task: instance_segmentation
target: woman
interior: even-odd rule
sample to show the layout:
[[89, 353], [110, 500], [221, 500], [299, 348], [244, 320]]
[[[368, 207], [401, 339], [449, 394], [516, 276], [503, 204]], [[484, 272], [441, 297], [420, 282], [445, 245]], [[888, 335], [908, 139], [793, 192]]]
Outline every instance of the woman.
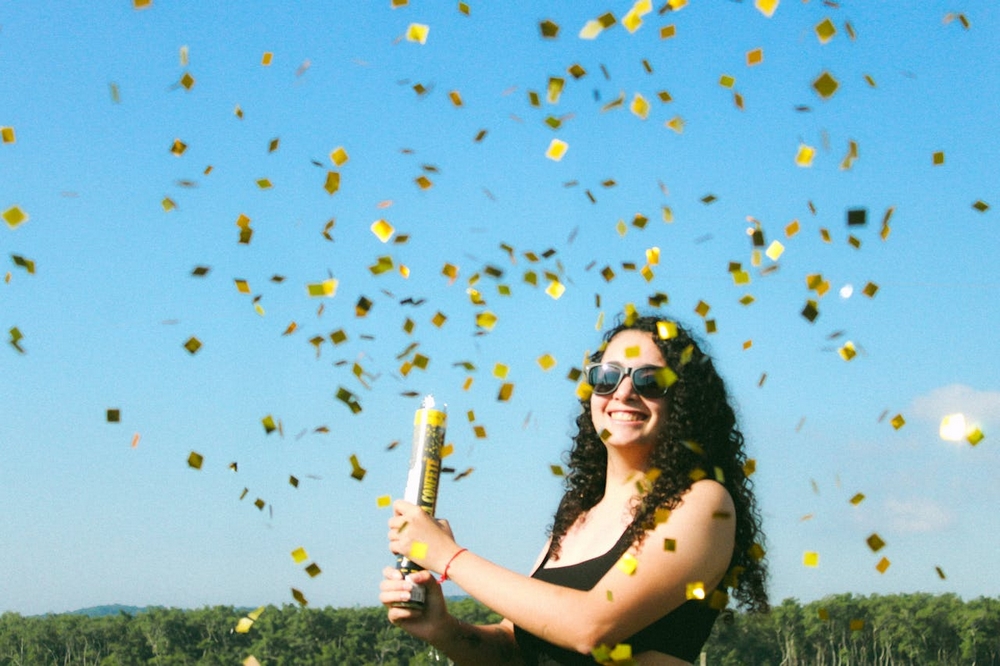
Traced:
[[[592, 390], [577, 420], [578, 431], [569, 455], [566, 490], [558, 508], [548, 542], [531, 577], [511, 572], [457, 545], [446, 523], [434, 521], [413, 504], [397, 500], [389, 526], [390, 549], [427, 568], [406, 580], [393, 568], [386, 569], [380, 595], [391, 622], [438, 648], [458, 664], [592, 664], [630, 657], [638, 664], [689, 664], [696, 659], [730, 593], [746, 610], [767, 611], [760, 521], [744, 468], [743, 441], [723, 383], [710, 361], [683, 327], [651, 317], [633, 317], [607, 333], [603, 348], [591, 356], [586, 379]], [[505, 619], [496, 625], [474, 627], [449, 616], [441, 590], [431, 572], [441, 573]], [[414, 584], [425, 587], [428, 602], [422, 611], [391, 606], [408, 599]], [[427, 553], [417, 558], [411, 548], [418, 542]]]

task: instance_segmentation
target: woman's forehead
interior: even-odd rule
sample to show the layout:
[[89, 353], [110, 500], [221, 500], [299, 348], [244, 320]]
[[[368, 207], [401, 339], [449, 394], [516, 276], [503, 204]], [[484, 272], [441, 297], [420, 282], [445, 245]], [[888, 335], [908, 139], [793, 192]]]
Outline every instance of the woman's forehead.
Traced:
[[650, 333], [644, 331], [628, 329], [617, 334], [609, 341], [603, 353], [602, 360], [608, 360], [623, 361], [629, 363], [636, 361], [642, 364], [662, 364], [664, 360], [663, 356]]

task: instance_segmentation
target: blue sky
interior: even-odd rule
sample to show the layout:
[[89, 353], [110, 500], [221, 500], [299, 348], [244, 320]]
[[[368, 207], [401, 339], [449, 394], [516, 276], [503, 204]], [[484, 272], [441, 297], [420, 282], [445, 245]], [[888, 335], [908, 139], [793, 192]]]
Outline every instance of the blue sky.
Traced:
[[[678, 11], [648, 13], [633, 34], [621, 24], [631, 2], [480, 3], [376, 2], [154, 2], [140, 11], [129, 2], [14, 3], [0, 1], [0, 123], [14, 139], [0, 144], [0, 212], [19, 208], [30, 218], [16, 227], [0, 222], [0, 334], [19, 329], [23, 354], [7, 343], [0, 353], [4, 389], [0, 425], [0, 610], [34, 615], [108, 603], [189, 607], [292, 603], [293, 587], [314, 605], [373, 605], [381, 567], [389, 562], [380, 497], [403, 494], [413, 411], [426, 393], [449, 405], [450, 466], [468, 476], [443, 481], [439, 503], [462, 544], [512, 569], [527, 571], [540, 549], [561, 488], [551, 469], [567, 446], [576, 409], [570, 372], [599, 341], [598, 324], [660, 292], [670, 297], [661, 312], [700, 331], [728, 381], [758, 471], [754, 477], [765, 520], [774, 599], [811, 600], [830, 593], [954, 592], [967, 597], [1000, 593], [982, 567], [997, 551], [1000, 397], [995, 258], [1000, 87], [994, 44], [1000, 20], [995, 3], [782, 2], [769, 19], [749, 2], [692, 2]], [[986, 436], [977, 446], [940, 438], [940, 420], [960, 412]], [[750, 226], [785, 250], [754, 265]], [[619, 22], [590, 41], [577, 36], [585, 23], [610, 11]], [[383, 218], [408, 241], [382, 243], [369, 228]], [[306, 286], [333, 277], [339, 282], [333, 298], [310, 298]], [[302, 546], [323, 573], [311, 578], [289, 553]], [[825, 71], [840, 83], [825, 100], [811, 85]], [[425, 44], [405, 39], [411, 23], [429, 26]], [[867, 209], [867, 225], [847, 227], [847, 210]], [[660, 249], [649, 282], [640, 273], [650, 248]], [[569, 145], [559, 162], [545, 157], [553, 138]], [[416, 352], [430, 359], [425, 370], [400, 371]], [[566, 80], [559, 100], [545, 100], [551, 77]], [[240, 214], [251, 219], [251, 243], [238, 243]], [[335, 398], [341, 387], [358, 397], [360, 414]], [[837, 31], [824, 45], [814, 28], [828, 18]], [[651, 104], [646, 118], [629, 111], [637, 93]], [[810, 274], [830, 283], [822, 297], [806, 285]], [[566, 289], [558, 300], [546, 294], [549, 274]], [[540, 35], [543, 19], [560, 25], [555, 40]], [[816, 150], [808, 167], [795, 162], [802, 145]], [[732, 262], [749, 272], [749, 284], [734, 284]], [[351, 455], [368, 471], [361, 482], [351, 478]], [[810, 299], [821, 313], [811, 324], [800, 314]], [[341, 175], [337, 193], [323, 189], [330, 171]], [[491, 331], [476, 325], [484, 311], [498, 318]], [[859, 353], [847, 362], [836, 351], [850, 341]], [[379, 257], [391, 257], [392, 271], [373, 275]], [[267, 435], [261, 420], [270, 414], [283, 427]], [[887, 543], [877, 554], [865, 542], [874, 532]], [[511, 400], [496, 400], [504, 380], [515, 386]], [[853, 140], [858, 155], [849, 169], [840, 168]], [[194, 335], [204, 346], [192, 356], [182, 346]], [[205, 457], [200, 471], [187, 466], [192, 450]], [[338, 167], [329, 156], [339, 146], [350, 158]], [[15, 264], [14, 255], [34, 261], [34, 274]], [[355, 314], [361, 297], [373, 303], [365, 317]], [[557, 361], [547, 372], [536, 361], [546, 353]], [[746, 54], [757, 48], [764, 59], [749, 67]], [[819, 566], [804, 566], [806, 552], [819, 553]]]

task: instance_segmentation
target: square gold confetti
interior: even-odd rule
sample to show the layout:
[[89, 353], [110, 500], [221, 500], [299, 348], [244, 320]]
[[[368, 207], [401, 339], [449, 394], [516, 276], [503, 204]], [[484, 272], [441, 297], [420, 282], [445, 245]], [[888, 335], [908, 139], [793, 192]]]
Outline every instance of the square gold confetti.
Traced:
[[755, 8], [765, 16], [771, 18], [774, 14], [781, 0], [755, 0]]
[[18, 206], [16, 205], [9, 208], [2, 213], [2, 217], [12, 230], [27, 221], [30, 217]]
[[795, 162], [797, 166], [805, 168], [811, 167], [816, 153], [816, 149], [805, 144], [800, 144], [795, 157]]
[[300, 564], [306, 561], [309, 557], [306, 551], [303, 547], [299, 547], [291, 552], [291, 556], [293, 560], [296, 564]]
[[273, 56], [273, 52], [264, 52], [262, 56], [261, 62], [262, 66], [269, 66], [272, 64]]
[[546, 151], [545, 156], [549, 159], [557, 162], [560, 161], [568, 150], [568, 144], [562, 140], [556, 139], [552, 139], [548, 148]]
[[877, 533], [873, 533], [866, 539], [866, 543], [873, 552], [877, 552], [882, 549], [885, 545], [885, 543]]
[[639, 93], [636, 92], [630, 105], [630, 111], [639, 118], [645, 120], [649, 114], [651, 106], [649, 102]]
[[824, 71], [818, 78], [813, 81], [812, 87], [823, 99], [827, 99], [833, 96], [839, 87], [839, 82], [828, 72]]
[[900, 414], [896, 414], [890, 422], [892, 426], [896, 431], [900, 429], [906, 424], [904, 417]]
[[331, 196], [339, 190], [340, 186], [340, 174], [335, 171], [328, 171], [326, 177], [324, 184], [324, 188], [327, 192]]
[[331, 161], [337, 166], [341, 166], [349, 160], [349, 157], [346, 151], [343, 147], [336, 147], [330, 154]]
[[187, 460], [188, 465], [193, 469], [200, 470], [203, 464], [204, 460], [203, 456], [201, 454], [192, 451], [189, 456]]
[[836, 35], [836, 28], [833, 22], [828, 18], [815, 26], [814, 30], [821, 44], [826, 44]]
[[932, 162], [934, 166], [944, 165], [945, 161], [945, 155], [943, 151], [938, 151], [933, 153], [932, 158]]
[[811, 551], [804, 552], [803, 561], [804, 566], [813, 567], [817, 567], [819, 562], [819, 553]]
[[111, 408], [106, 410], [106, 419], [108, 423], [119, 423], [121, 420], [120, 409]]
[[626, 574], [631, 576], [636, 572], [637, 566], [637, 559], [630, 553], [625, 553], [618, 561], [616, 565], [618, 568]]
[[370, 228], [373, 234], [383, 243], [387, 243], [391, 238], [395, 232], [394, 227], [389, 222], [384, 219], [379, 219], [372, 223]]
[[884, 557], [876, 564], [876, 569], [880, 574], [884, 574], [889, 567], [891, 561]]
[[852, 505], [857, 506], [865, 499], [865, 495], [862, 493], [857, 493], [849, 500]]
[[704, 583], [698, 581], [687, 583], [686, 588], [686, 598], [690, 600], [693, 599], [702, 600], [705, 598], [706, 594]]
[[198, 338], [192, 336], [185, 342], [184, 347], [189, 353], [193, 355], [199, 351], [202, 346], [202, 344]]
[[423, 24], [411, 23], [408, 27], [406, 33], [406, 39], [411, 42], [415, 42], [422, 45], [426, 43], [429, 31], [429, 26]]
[[319, 575], [321, 571], [320, 567], [314, 562], [308, 565], [305, 569], [306, 573], [311, 577], [315, 577]]
[[675, 539], [669, 538], [665, 538], [663, 543], [663, 547], [664, 551], [671, 552], [676, 552], [677, 543]]

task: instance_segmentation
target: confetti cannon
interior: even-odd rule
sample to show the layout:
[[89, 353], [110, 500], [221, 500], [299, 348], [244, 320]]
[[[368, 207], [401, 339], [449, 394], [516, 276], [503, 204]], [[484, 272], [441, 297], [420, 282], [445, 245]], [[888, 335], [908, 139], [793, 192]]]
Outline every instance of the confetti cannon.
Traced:
[[[441, 452], [444, 445], [446, 426], [446, 407], [436, 408], [433, 396], [429, 395], [424, 397], [420, 407], [415, 414], [411, 455], [404, 499], [418, 506], [433, 517], [435, 512], [441, 467]], [[425, 591], [421, 586], [415, 586], [411, 592], [411, 599], [406, 602], [399, 602], [393, 605], [398, 607], [415, 608], [423, 608], [425, 604]], [[405, 576], [422, 569], [406, 557], [400, 554], [397, 558], [397, 569]]]

